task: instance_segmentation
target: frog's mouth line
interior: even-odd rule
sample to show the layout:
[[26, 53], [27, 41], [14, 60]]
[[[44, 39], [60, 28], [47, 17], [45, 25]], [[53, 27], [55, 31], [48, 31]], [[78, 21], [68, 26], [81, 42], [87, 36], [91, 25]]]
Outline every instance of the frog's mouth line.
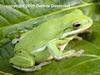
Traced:
[[88, 31], [88, 28], [89, 30], [92, 25], [92, 22], [90, 25], [90, 23], [84, 26], [87, 26], [82, 28], [69, 32], [65, 33], [60, 37], [63, 38], [64, 38], [68, 36], [76, 34], [83, 33], [87, 31]]

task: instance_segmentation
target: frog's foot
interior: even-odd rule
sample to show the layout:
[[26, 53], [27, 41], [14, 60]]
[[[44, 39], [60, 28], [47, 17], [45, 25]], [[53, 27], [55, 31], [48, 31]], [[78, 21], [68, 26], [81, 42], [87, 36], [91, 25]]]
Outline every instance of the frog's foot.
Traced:
[[12, 44], [16, 44], [24, 37], [18, 37], [12, 40]]
[[75, 39], [80, 40], [78, 41], [83, 40], [83, 38], [79, 36], [76, 36]]
[[41, 70], [41, 67], [47, 65], [51, 63], [51, 61], [47, 61], [40, 63], [40, 64], [35, 66], [35, 70]]
[[64, 56], [65, 58], [76, 57], [80, 57], [84, 52], [84, 50], [80, 50], [78, 51], [74, 50], [70, 50], [66, 52], [65, 51]]
[[82, 49], [78, 51], [76, 51], [73, 55], [73, 56], [78, 57], [80, 57], [84, 52], [84, 50]]
[[20, 40], [20, 38], [16, 38], [12, 40], [12, 44], [17, 44]]
[[31, 72], [39, 70], [41, 70], [41, 67], [47, 65], [51, 63], [51, 61], [46, 61], [48, 62], [43, 62], [38, 65], [34, 66], [35, 67], [27, 68], [21, 67], [14, 65], [12, 65], [12, 67], [18, 70], [26, 72]]

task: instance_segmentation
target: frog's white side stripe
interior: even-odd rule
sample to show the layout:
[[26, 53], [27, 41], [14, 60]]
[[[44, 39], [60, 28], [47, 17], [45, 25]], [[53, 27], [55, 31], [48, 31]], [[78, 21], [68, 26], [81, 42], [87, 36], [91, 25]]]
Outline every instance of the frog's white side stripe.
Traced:
[[81, 31], [81, 29], [77, 30], [76, 30], [69, 32], [65, 33], [60, 37], [63, 38], [64, 38], [70, 35], [76, 34], [77, 33]]
[[[79, 30], [75, 30], [70, 32], [65, 33], [60, 37], [63, 38], [64, 38], [70, 35], [71, 35], [83, 32], [85, 29], [81, 30], [83, 29], [77, 29]], [[86, 27], [86, 29], [87, 29], [87, 28]]]
[[42, 47], [35, 50], [39, 52], [42, 51], [47, 47], [45, 46]]
[[[91, 26], [93, 22], [89, 23], [91, 24], [84, 25], [87, 27], [80, 28], [80, 29], [69, 32], [65, 33], [60, 37], [63, 38], [64, 38], [70, 35], [71, 35], [84, 32], [84, 31], [90, 27], [91, 27]], [[90, 19], [90, 21], [91, 21], [91, 20]]]
[[46, 45], [42, 47], [34, 50], [33, 49], [32, 53], [39, 52], [43, 51], [44, 49], [45, 51]]

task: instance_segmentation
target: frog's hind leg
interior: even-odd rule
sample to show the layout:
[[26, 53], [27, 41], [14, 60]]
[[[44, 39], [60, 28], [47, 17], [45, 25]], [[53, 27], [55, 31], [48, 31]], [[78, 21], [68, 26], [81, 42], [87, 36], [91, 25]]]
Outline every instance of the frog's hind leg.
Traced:
[[36, 65], [34, 69], [35, 71], [40, 70], [41, 70], [41, 67], [47, 65], [51, 63], [51, 61], [46, 61], [42, 62], [40, 64]]
[[44, 62], [43, 62], [33, 67], [29, 68], [26, 68], [22, 67], [24, 68], [14, 65], [11, 66], [21, 71], [27, 72], [31, 72], [41, 70], [41, 67], [47, 65], [51, 63], [51, 61], [46, 61]]

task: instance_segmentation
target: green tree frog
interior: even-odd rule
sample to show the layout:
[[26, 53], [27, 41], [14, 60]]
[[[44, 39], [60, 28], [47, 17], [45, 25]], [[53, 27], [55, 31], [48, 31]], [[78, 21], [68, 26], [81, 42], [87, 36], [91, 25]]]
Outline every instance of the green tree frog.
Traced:
[[82, 11], [78, 9], [76, 9], [72, 11], [72, 12], [61, 17], [52, 19], [45, 22], [38, 26], [34, 29], [23, 34], [22, 38], [18, 41], [20, 42], [15, 45], [15, 54], [9, 61], [9, 63], [11, 63], [13, 67], [22, 71], [35, 71], [41, 69], [41, 67], [51, 62], [48, 62], [53, 59], [58, 60], [59, 60], [70, 57], [75, 56], [82, 53], [82, 51], [78, 51], [74, 50], [73, 49], [68, 51], [64, 51], [65, 47], [69, 42], [75, 38], [77, 38], [77, 34], [85, 32], [85, 31], [91, 27], [93, 22], [91, 18], [85, 15], [84, 15]]

